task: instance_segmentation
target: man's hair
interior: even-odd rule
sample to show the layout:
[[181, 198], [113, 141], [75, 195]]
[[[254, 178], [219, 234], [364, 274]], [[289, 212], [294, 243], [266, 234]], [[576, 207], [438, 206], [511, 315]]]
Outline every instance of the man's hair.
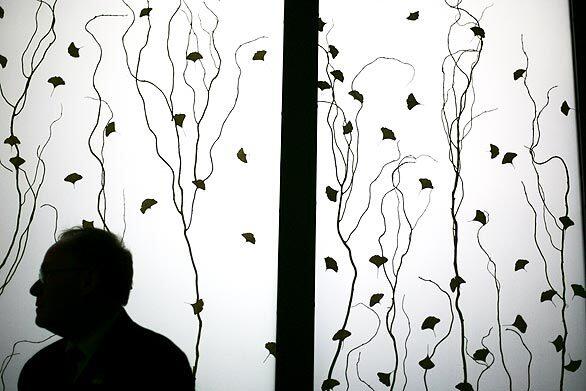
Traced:
[[76, 260], [80, 264], [99, 271], [100, 275], [101, 290], [100, 294], [104, 294], [104, 299], [123, 306], [127, 304], [132, 286], [133, 269], [132, 256], [119, 237], [108, 231], [96, 228], [73, 227], [62, 232], [59, 237], [58, 246], [71, 254]]

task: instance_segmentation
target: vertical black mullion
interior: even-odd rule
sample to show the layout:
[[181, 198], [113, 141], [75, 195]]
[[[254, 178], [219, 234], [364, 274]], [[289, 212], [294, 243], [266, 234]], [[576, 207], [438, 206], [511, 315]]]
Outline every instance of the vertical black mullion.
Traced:
[[[586, 65], [584, 60], [585, 54], [584, 39], [578, 39], [586, 34], [583, 21], [585, 14], [583, 10], [583, 0], [570, 0], [570, 21], [572, 33], [573, 61], [574, 72], [575, 100], [576, 118], [578, 147], [580, 171], [580, 182], [582, 214], [582, 226], [586, 231], [586, 136], [585, 132], [586, 120], [585, 114], [586, 110], [585, 104], [586, 100], [586, 94], [585, 85], [586, 77], [580, 73]], [[586, 255], [584, 260], [586, 265]]]
[[277, 319], [276, 390], [313, 390], [314, 305], [315, 221], [316, 143], [317, 111], [317, 38], [318, 0], [285, 0], [282, 109], [279, 234]]

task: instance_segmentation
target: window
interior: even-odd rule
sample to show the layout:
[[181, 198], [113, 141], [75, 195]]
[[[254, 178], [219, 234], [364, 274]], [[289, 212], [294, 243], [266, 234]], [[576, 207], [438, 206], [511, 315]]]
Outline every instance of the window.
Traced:
[[582, 207], [577, 140], [572, 55], [568, 1], [495, 4], [480, 1], [410, 2], [375, 2], [363, 7], [331, 1], [319, 2], [323, 29], [319, 39], [317, 207], [316, 228], [316, 300], [314, 389], [448, 389], [471, 390], [554, 389], [579, 390], [586, 384], [581, 364], [584, 353], [584, 238], [581, 226]]
[[370, 2], [359, 5], [333, 1], [305, 2], [96, 1], [0, 2], [0, 42], [1, 129], [0, 165], [0, 347], [2, 388], [14, 389], [21, 366], [50, 336], [33, 325], [34, 300], [28, 293], [45, 251], [60, 229], [82, 224], [106, 227], [123, 236], [135, 259], [134, 289], [127, 310], [136, 321], [168, 336], [185, 351], [197, 374], [197, 389], [281, 390], [444, 389], [582, 389], [584, 384], [584, 274], [583, 211], [576, 123], [581, 113], [574, 89], [571, 39], [568, 2], [523, 1], [493, 5], [475, 0], [434, 2]]
[[144, 1], [80, 2], [60, 1], [5, 2], [0, 26], [3, 35], [1, 53], [7, 61], [2, 65], [1, 86], [7, 101], [2, 102], [3, 143], [0, 161], [2, 194], [1, 343], [2, 360], [13, 352], [19, 354], [3, 361], [2, 373], [7, 389], [14, 389], [20, 368], [40, 345], [20, 341], [42, 341], [50, 334], [34, 325], [34, 298], [28, 293], [47, 248], [55, 241], [54, 232], [76, 225], [93, 225], [122, 235], [134, 258], [134, 285], [127, 311], [138, 323], [170, 337], [187, 355], [196, 374], [198, 389], [273, 389], [277, 269], [279, 172], [283, 2], [277, 1], [238, 2]]

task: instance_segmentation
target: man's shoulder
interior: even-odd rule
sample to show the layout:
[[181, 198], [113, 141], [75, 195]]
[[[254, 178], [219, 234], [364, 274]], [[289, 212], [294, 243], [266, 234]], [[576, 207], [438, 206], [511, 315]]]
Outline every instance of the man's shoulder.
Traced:
[[123, 324], [118, 329], [119, 334], [117, 338], [124, 338], [124, 344], [132, 349], [153, 351], [151, 350], [154, 349], [160, 352], [186, 357], [182, 350], [173, 342], [169, 338], [150, 329], [143, 327], [129, 318], [123, 320]]
[[174, 343], [169, 338], [154, 331], [144, 327], [135, 322], [125, 313], [117, 324], [116, 324], [104, 350], [113, 356], [130, 358], [134, 365], [149, 368], [155, 366], [167, 366], [179, 368], [190, 371], [190, 367], [186, 354]]
[[[123, 368], [124, 376], [129, 376], [140, 383], [141, 379], [147, 379], [151, 386], [155, 384], [173, 384], [176, 390], [193, 389], [193, 377], [187, 357], [183, 351], [168, 338], [154, 331], [137, 324], [125, 314], [115, 326], [107, 344], [102, 352], [101, 357], [109, 361], [108, 366], [116, 373], [116, 367]], [[150, 373], [150, 377], [146, 378], [139, 374]]]

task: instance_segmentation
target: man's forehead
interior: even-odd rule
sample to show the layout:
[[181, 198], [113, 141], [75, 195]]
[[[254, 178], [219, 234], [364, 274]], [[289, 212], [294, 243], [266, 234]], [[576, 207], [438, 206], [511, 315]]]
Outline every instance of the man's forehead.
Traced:
[[47, 265], [62, 266], [72, 265], [76, 264], [75, 258], [69, 250], [61, 242], [57, 242], [48, 249], [46, 253], [43, 261], [43, 265]]

